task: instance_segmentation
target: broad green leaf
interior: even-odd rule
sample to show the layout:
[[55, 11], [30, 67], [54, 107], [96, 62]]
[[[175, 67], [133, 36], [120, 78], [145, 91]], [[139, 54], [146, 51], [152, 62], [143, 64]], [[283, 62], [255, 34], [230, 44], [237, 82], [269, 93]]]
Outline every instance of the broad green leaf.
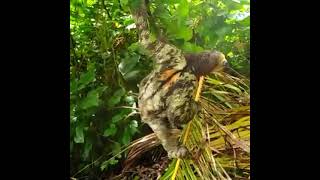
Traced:
[[224, 39], [224, 36], [232, 30], [233, 29], [229, 26], [224, 26], [226, 27], [222, 27], [216, 30], [216, 32], [220, 39]]
[[90, 91], [84, 99], [82, 100], [80, 104], [80, 108], [85, 109], [86, 109], [100, 105], [99, 104], [99, 92], [96, 88], [95, 90]]
[[90, 64], [88, 67], [88, 71], [85, 73], [81, 74], [80, 78], [77, 84], [78, 85], [77, 90], [81, 90], [82, 89], [91, 82], [95, 80], [95, 68], [94, 64]]
[[177, 9], [177, 13], [179, 17], [183, 17], [188, 16], [189, 12], [189, 2], [186, 0], [181, 0]]
[[134, 52], [138, 52], [140, 54], [146, 55], [148, 54], [148, 50], [147, 50], [139, 43], [133, 43], [127, 48], [131, 51]]
[[192, 37], [192, 29], [189, 28], [185, 26], [181, 26], [183, 27], [179, 27], [179, 29], [177, 33], [176, 34], [177, 38], [182, 38], [186, 41], [189, 41]]
[[115, 135], [116, 131], [117, 133], [117, 128], [115, 124], [110, 124], [109, 128], [108, 126], [107, 128], [104, 132], [103, 136], [105, 136], [106, 137]]
[[126, 6], [128, 4], [128, 0], [120, 0], [120, 2], [122, 6]]
[[123, 119], [125, 115], [123, 114], [116, 114], [116, 115], [112, 117], [111, 121], [113, 122], [111, 123], [116, 123]]
[[140, 55], [134, 54], [135, 55], [127, 56], [121, 60], [121, 63], [119, 65], [119, 71], [123, 74], [125, 74], [131, 71], [135, 66], [138, 62], [140, 58]]
[[74, 138], [74, 142], [77, 143], [84, 143], [84, 130], [82, 126], [80, 125], [78, 126], [77, 126], [75, 130], [76, 130], [76, 133]]
[[182, 49], [186, 52], [194, 53], [198, 53], [203, 51], [203, 48], [194, 44], [189, 42], [185, 42], [183, 46], [182, 45]]
[[108, 107], [112, 107], [119, 103], [120, 102], [122, 97], [125, 93], [124, 89], [121, 88], [116, 91], [114, 93], [110, 99], [109, 99], [107, 103], [108, 105]]

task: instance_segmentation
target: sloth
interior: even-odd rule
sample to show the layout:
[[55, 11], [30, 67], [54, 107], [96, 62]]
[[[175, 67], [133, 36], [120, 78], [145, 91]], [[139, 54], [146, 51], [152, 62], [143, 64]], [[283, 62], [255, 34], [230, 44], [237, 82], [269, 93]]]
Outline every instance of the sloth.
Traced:
[[207, 75], [214, 72], [223, 70], [228, 64], [224, 54], [218, 51], [207, 51], [199, 53], [195, 53], [183, 54], [182, 51], [175, 46], [166, 42], [159, 40], [152, 40], [150, 37], [147, 7], [145, 0], [136, 0], [131, 9], [139, 36], [139, 41], [144, 48], [147, 49], [155, 63], [152, 71], [139, 83], [139, 91], [138, 104], [140, 112], [141, 120], [147, 124], [154, 132], [160, 141], [165, 150], [167, 151], [169, 158], [185, 158], [190, 154], [186, 147], [180, 144], [176, 135], [177, 130], [181, 129], [187, 123], [192, 120], [201, 107], [194, 99], [199, 77]]

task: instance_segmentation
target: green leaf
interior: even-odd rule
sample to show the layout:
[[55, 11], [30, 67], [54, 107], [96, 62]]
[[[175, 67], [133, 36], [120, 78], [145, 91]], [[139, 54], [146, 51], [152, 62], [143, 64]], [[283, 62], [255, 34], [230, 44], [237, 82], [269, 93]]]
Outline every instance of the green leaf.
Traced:
[[94, 5], [97, 1], [98, 0], [87, 0], [87, 5], [90, 6]]
[[[114, 142], [112, 148], [112, 155], [114, 155], [118, 154], [121, 150], [121, 144], [117, 142]], [[117, 157], [117, 158], [121, 158], [121, 154], [120, 153]]]
[[95, 80], [96, 73], [95, 72], [95, 65], [93, 64], [89, 64], [88, 67], [88, 71], [84, 73], [81, 74], [79, 80], [75, 79], [71, 80], [70, 84], [70, 88], [71, 94], [73, 94], [82, 89], [86, 87], [87, 85]]
[[136, 120], [131, 120], [133, 121], [130, 121], [128, 125], [124, 130], [122, 138], [121, 137], [121, 142], [125, 145], [126, 145], [131, 141], [132, 137], [138, 130], [137, 131], [138, 123]]
[[136, 52], [143, 55], [147, 55], [148, 54], [148, 50], [147, 50], [139, 43], [133, 43], [128, 47], [129, 51], [134, 52]]
[[221, 85], [224, 83], [215, 79], [209, 78], [208, 78], [208, 82], [215, 85]]
[[116, 114], [118, 115], [113, 116], [111, 120], [113, 122], [111, 123], [116, 123], [123, 119], [125, 115], [121, 114]]
[[118, 162], [119, 161], [114, 158], [111, 159], [103, 162], [100, 167], [101, 171], [106, 170], [104, 169], [108, 168], [109, 165], [114, 165], [118, 163]]
[[127, 6], [128, 2], [128, 0], [120, 0], [121, 5], [123, 6]]
[[220, 100], [220, 101], [224, 102], [225, 100], [223, 97], [217, 94], [212, 94]]
[[116, 131], [117, 133], [117, 128], [115, 124], [111, 124], [104, 132], [103, 136], [105, 136], [106, 137], [115, 135]]
[[118, 67], [120, 72], [123, 74], [125, 74], [129, 72], [135, 67], [138, 62], [140, 58], [140, 55], [136, 54], [129, 56], [124, 57]]
[[244, 20], [239, 21], [242, 25], [246, 27], [250, 27], [250, 16], [247, 17], [243, 19]]
[[87, 95], [81, 102], [80, 104], [80, 108], [85, 109], [87, 109], [93, 107], [98, 106], [100, 101], [99, 100], [99, 91], [101, 91], [101, 89], [94, 89], [96, 90], [91, 90]]
[[133, 105], [135, 102], [135, 98], [132, 96], [126, 96], [124, 99], [124, 101], [128, 103], [129, 105]]
[[229, 26], [224, 26], [226, 27], [222, 27], [216, 30], [217, 35], [221, 38], [222, 38], [233, 29]]
[[231, 104], [227, 102], [223, 103], [230, 108], [232, 109], [233, 108]]
[[240, 3], [243, 4], [250, 4], [250, 0], [240, 0]]
[[181, 0], [177, 9], [177, 13], [179, 17], [184, 17], [188, 16], [189, 12], [189, 2], [186, 0]]
[[122, 144], [126, 145], [131, 141], [131, 137], [130, 128], [126, 127], [124, 130], [123, 135], [121, 139]]
[[137, 131], [138, 123], [136, 120], [132, 120], [131, 122], [130, 120], [129, 126], [129, 130], [131, 135], [134, 135], [138, 130]]
[[241, 90], [238, 88], [230, 84], [225, 84], [224, 87], [226, 87], [230, 89], [234, 90], [239, 93], [241, 93]]
[[122, 97], [125, 93], [125, 90], [121, 88], [117, 90], [108, 101], [107, 103], [108, 107], [112, 107], [119, 103], [120, 102]]
[[189, 42], [185, 42], [182, 48], [185, 52], [194, 53], [198, 53], [203, 51], [203, 48], [194, 44]]
[[109, 162], [110, 165], [114, 165], [118, 163], [118, 160], [114, 159], [111, 159]]
[[177, 38], [182, 38], [186, 41], [189, 41], [192, 37], [192, 29], [189, 28], [185, 26], [181, 26], [183, 27], [179, 27], [179, 29], [177, 33], [176, 34]]
[[135, 70], [130, 72], [129, 72], [124, 75], [124, 79], [127, 81], [132, 81], [138, 78], [141, 72], [140, 70]]
[[106, 170], [109, 164], [109, 162], [108, 161], [104, 161], [101, 165], [100, 167], [101, 171], [105, 170], [105, 168]]
[[80, 124], [79, 126], [77, 126], [75, 130], [76, 130], [76, 133], [74, 138], [74, 142], [77, 143], [84, 143], [84, 135], [83, 128]]
[[[91, 82], [95, 80], [95, 65], [93, 64], [89, 64], [88, 69], [88, 71], [87, 72], [80, 75], [80, 78], [77, 84], [77, 90], [81, 90], [82, 89]], [[73, 86], [75, 86], [74, 84]]]
[[87, 159], [89, 156], [90, 152], [92, 149], [92, 144], [90, 143], [86, 143], [84, 147], [83, 158], [83, 159]]

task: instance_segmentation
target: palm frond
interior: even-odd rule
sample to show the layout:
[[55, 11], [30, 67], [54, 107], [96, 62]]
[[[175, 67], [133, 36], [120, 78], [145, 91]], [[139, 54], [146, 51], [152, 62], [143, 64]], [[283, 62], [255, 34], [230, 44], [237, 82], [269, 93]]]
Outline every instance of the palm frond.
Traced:
[[[249, 179], [250, 167], [250, 87], [250, 82], [246, 79], [242, 79], [223, 73], [215, 73], [214, 75], [205, 78], [202, 94], [200, 101], [203, 108], [201, 112], [190, 122], [189, 131], [186, 127], [182, 133], [180, 140], [186, 140], [185, 145], [193, 155], [191, 159], [172, 160], [164, 174], [160, 178], [161, 180], [178, 179], [215, 179], [219, 180], [230, 179]], [[133, 142], [130, 146], [131, 150], [129, 152], [127, 162], [128, 167], [145, 152], [161, 144], [153, 133]]]

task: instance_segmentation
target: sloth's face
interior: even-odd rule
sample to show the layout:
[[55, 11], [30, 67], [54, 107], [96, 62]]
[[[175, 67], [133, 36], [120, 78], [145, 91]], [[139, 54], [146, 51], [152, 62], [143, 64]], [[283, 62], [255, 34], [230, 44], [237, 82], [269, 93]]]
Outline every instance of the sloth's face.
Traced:
[[228, 67], [228, 61], [226, 59], [224, 54], [220, 52], [216, 51], [214, 51], [209, 53], [209, 58], [208, 56], [209, 63], [212, 67], [211, 68], [211, 72], [218, 72], [223, 70]]
[[191, 68], [195, 75], [200, 76], [204, 76], [209, 74], [215, 72], [221, 71], [228, 67], [228, 63], [223, 53], [216, 51], [206, 51], [208, 52], [204, 52], [197, 54], [187, 54], [185, 55], [187, 62], [188, 66]]

